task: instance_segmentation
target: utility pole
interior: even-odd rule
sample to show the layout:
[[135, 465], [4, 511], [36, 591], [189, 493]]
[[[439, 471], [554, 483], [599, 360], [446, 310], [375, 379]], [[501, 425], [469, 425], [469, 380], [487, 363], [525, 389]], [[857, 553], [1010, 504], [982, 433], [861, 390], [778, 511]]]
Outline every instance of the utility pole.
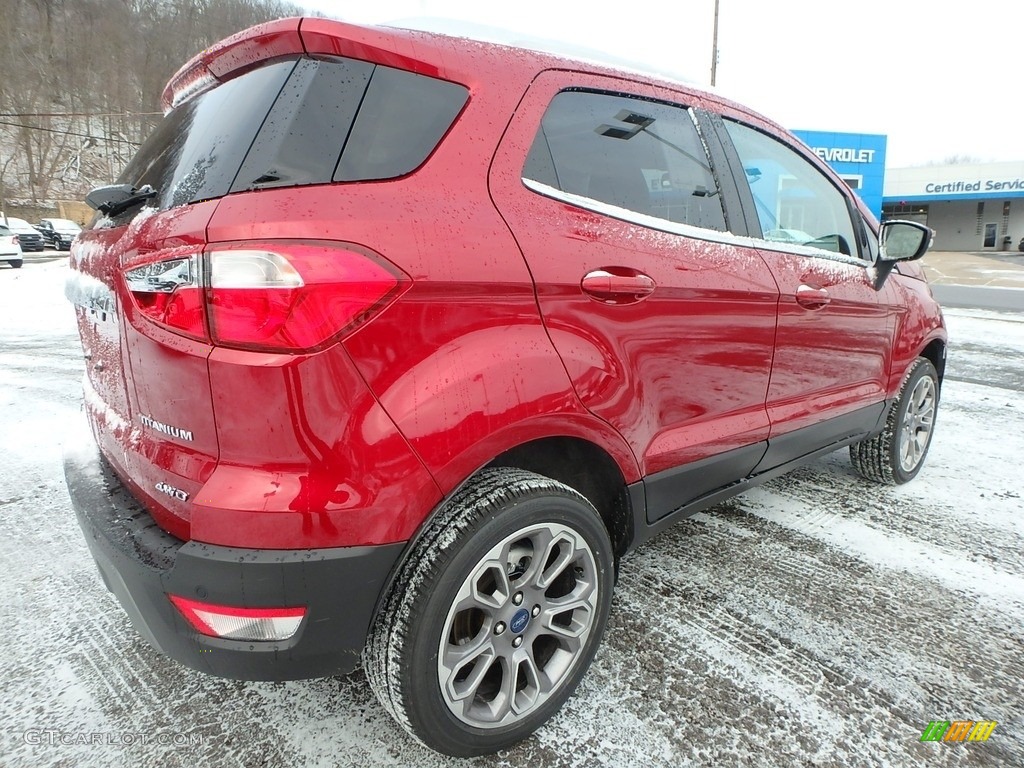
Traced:
[[713, 36], [712, 62], [711, 65], [711, 78], [710, 82], [711, 86], [716, 86], [716, 75], [718, 56], [718, 33], [719, 11], [719, 4], [720, 0], [715, 0], [714, 13]]

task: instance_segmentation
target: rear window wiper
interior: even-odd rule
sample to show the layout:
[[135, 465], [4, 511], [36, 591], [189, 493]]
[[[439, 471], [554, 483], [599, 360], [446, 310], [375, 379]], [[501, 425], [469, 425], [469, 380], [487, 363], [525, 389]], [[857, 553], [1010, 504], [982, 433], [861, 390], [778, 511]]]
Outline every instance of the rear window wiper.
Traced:
[[86, 197], [86, 202], [89, 206], [103, 214], [110, 216], [114, 216], [158, 195], [158, 191], [148, 184], [138, 188], [125, 184], [111, 185], [94, 188]]

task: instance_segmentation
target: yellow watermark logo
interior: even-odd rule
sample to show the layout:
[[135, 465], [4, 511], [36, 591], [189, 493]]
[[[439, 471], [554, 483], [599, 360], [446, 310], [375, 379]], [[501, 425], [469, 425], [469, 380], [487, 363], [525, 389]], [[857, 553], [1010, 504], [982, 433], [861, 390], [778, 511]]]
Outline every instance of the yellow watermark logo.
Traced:
[[961, 742], [982, 742], [988, 740], [997, 725], [997, 721], [930, 721], [919, 740], [923, 742], [928, 741]]

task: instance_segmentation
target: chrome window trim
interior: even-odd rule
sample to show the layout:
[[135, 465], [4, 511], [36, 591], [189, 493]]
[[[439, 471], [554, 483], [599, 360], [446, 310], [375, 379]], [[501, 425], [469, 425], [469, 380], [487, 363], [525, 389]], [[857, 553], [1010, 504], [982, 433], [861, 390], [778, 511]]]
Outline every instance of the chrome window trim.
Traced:
[[650, 229], [704, 241], [760, 250], [822, 258], [835, 262], [866, 268], [871, 264], [859, 258], [809, 246], [783, 243], [747, 236], [742, 236], [726, 231], [713, 230], [670, 221], [626, 209], [573, 193], [569, 193], [523, 176], [522, 181], [527, 188], [536, 193], [577, 207]]

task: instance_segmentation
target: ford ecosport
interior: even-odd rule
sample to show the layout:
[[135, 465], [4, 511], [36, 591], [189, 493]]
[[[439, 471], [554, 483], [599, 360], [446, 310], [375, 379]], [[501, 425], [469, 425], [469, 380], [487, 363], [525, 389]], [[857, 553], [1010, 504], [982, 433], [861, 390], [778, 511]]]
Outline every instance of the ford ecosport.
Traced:
[[789, 132], [737, 103], [688, 85], [545, 53], [435, 34], [298, 17], [254, 27], [204, 51], [174, 75], [163, 94], [166, 116], [115, 183], [89, 193], [98, 218], [73, 244], [67, 294], [75, 306], [86, 363], [84, 405], [98, 451], [93, 458], [71, 450], [64, 461], [71, 499], [101, 574], [141, 634], [157, 649], [191, 667], [233, 679], [278, 680], [345, 674], [362, 664], [379, 700], [409, 732], [440, 752], [465, 756], [500, 750], [533, 732], [570, 697], [600, 645], [620, 557], [675, 521], [847, 445], [855, 468], [872, 480], [902, 484], [920, 472], [933, 432], [946, 351], [944, 322], [917, 262], [931, 241], [928, 228], [907, 221], [880, 224], [839, 178]]

